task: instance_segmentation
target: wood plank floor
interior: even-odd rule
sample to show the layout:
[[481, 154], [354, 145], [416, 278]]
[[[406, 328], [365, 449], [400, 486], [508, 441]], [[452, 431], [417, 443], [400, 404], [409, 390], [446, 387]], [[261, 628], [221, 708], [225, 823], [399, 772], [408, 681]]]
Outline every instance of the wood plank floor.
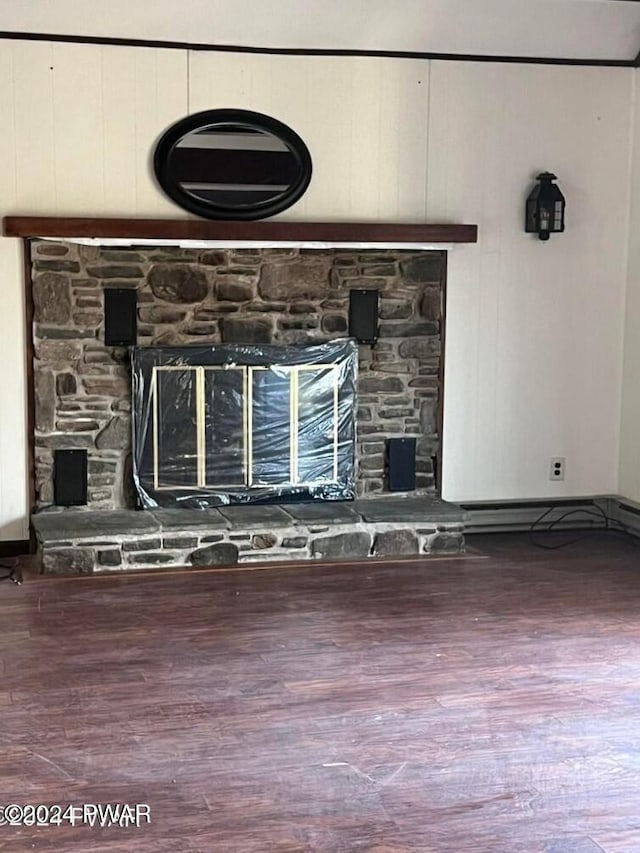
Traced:
[[260, 571], [66, 579], [28, 578], [21, 587], [0, 583], [0, 803], [149, 803], [152, 824], [136, 828], [71, 826], [0, 828], [1, 851], [262, 851], [370, 851], [374, 853], [638, 853], [640, 849], [640, 548], [617, 539], [594, 538], [560, 552], [535, 551], [519, 536], [485, 536], [473, 542], [486, 557], [318, 568], [313, 566]]

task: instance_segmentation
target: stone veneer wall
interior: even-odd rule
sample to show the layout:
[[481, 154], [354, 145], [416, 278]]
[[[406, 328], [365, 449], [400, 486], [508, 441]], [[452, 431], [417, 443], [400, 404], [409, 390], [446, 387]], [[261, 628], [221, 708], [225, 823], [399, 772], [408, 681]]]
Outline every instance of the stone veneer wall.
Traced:
[[444, 252], [265, 249], [203, 250], [171, 248], [114, 249], [41, 241], [32, 242], [33, 275], [36, 414], [36, 487], [38, 508], [52, 504], [53, 449], [87, 447], [89, 463], [89, 508], [134, 508], [135, 496], [131, 476], [131, 394], [127, 350], [103, 345], [103, 289], [110, 287], [134, 287], [138, 292], [138, 343], [171, 345], [242, 342], [287, 344], [320, 341], [347, 335], [348, 293], [351, 288], [379, 289], [380, 337], [375, 347], [360, 346], [358, 433], [358, 493], [371, 495], [386, 491], [384, 441], [387, 437], [417, 435], [417, 492], [435, 494], [434, 461], [439, 452], [438, 410]]

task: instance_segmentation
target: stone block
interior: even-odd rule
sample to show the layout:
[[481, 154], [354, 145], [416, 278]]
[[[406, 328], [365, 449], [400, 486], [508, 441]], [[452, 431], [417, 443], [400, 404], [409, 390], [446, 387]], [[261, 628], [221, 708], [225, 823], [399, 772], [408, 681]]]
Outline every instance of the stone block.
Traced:
[[99, 429], [99, 423], [91, 418], [78, 417], [73, 420], [56, 420], [56, 429], [61, 432], [65, 433], [74, 432], [92, 432]]
[[358, 382], [358, 390], [362, 393], [398, 393], [404, 391], [405, 386], [402, 380], [396, 377], [380, 376], [361, 376]]
[[218, 280], [222, 280], [227, 277], [230, 280], [244, 280], [255, 281], [257, 277], [258, 273], [255, 266], [245, 265], [232, 265], [218, 272]]
[[383, 453], [385, 449], [385, 446], [383, 442], [373, 442], [369, 443], [362, 444], [361, 452], [366, 455], [374, 454]]
[[74, 395], [77, 390], [77, 381], [75, 376], [70, 373], [60, 373], [56, 378], [56, 389], [58, 396], [65, 396]]
[[285, 330], [305, 330], [316, 329], [319, 325], [319, 319], [315, 316], [307, 317], [299, 316], [294, 319], [290, 318], [286, 318], [278, 320], [278, 328]]
[[148, 277], [148, 282], [152, 291], [157, 298], [173, 303], [182, 304], [190, 304], [204, 301], [209, 291], [209, 284], [206, 274], [192, 265], [184, 264], [157, 264], [151, 268]]
[[51, 272], [35, 276], [33, 283], [34, 319], [36, 323], [46, 324], [63, 325], [69, 322], [71, 315], [71, 300], [69, 279], [65, 276]]
[[196, 336], [210, 339], [212, 341], [216, 340], [219, 338], [217, 322], [204, 322], [197, 323], [193, 322], [183, 328], [183, 334], [189, 336]]
[[465, 542], [463, 534], [455, 532], [439, 532], [429, 538], [425, 544], [424, 552], [432, 554], [442, 554], [461, 553], [465, 551]]
[[355, 502], [355, 508], [367, 523], [391, 523], [400, 524], [410, 522], [426, 523], [447, 522], [461, 522], [467, 518], [467, 514], [461, 507], [434, 497], [421, 496], [411, 497], [388, 497], [372, 500], [359, 500]]
[[152, 341], [154, 345], [165, 346], [175, 346], [184, 344], [184, 336], [176, 329], [169, 329], [154, 337]]
[[203, 251], [199, 257], [199, 262], [208, 266], [224, 266], [227, 262], [227, 256], [225, 251]]
[[150, 512], [141, 512], [122, 510], [101, 510], [93, 512], [84, 510], [66, 510], [64, 511], [34, 513], [31, 520], [38, 539], [44, 543], [65, 540], [84, 540], [104, 538], [122, 535], [137, 535], [154, 533], [159, 530], [159, 524]]
[[399, 348], [399, 355], [404, 358], [414, 358], [420, 360], [428, 359], [438, 355], [440, 351], [440, 339], [436, 332], [434, 336], [428, 337], [410, 338], [401, 342]]
[[439, 383], [436, 377], [419, 376], [409, 381], [408, 386], [421, 389], [431, 390], [435, 393], [437, 393]]
[[152, 551], [157, 550], [162, 548], [162, 544], [160, 538], [154, 538], [150, 539], [139, 539], [123, 543], [123, 551], [129, 552]]
[[216, 508], [202, 510], [196, 509], [192, 510], [172, 509], [156, 509], [149, 511], [163, 531], [179, 532], [179, 531], [196, 529], [204, 531], [225, 529], [229, 526], [228, 522]]
[[409, 319], [413, 313], [413, 305], [411, 301], [403, 300], [381, 299], [380, 304], [379, 315], [381, 319]]
[[69, 247], [67, 244], [52, 242], [40, 242], [35, 244], [35, 252], [37, 255], [54, 256], [63, 256], [69, 254]]
[[442, 275], [443, 262], [442, 255], [433, 253], [433, 255], [423, 254], [401, 262], [400, 266], [403, 280], [410, 283], [439, 283]]
[[361, 266], [360, 271], [363, 276], [379, 276], [392, 277], [397, 274], [397, 269], [394, 263], [383, 263], [371, 265], [365, 263]]
[[111, 492], [107, 489], [92, 489], [90, 488], [88, 492], [88, 504], [101, 503], [103, 504], [111, 502], [112, 496]]
[[429, 435], [437, 433], [437, 401], [433, 398], [422, 401], [420, 408], [420, 423], [421, 429], [424, 435]]
[[272, 302], [255, 302], [245, 306], [244, 310], [248, 312], [256, 312], [261, 313], [272, 312], [276, 313], [284, 311], [287, 309], [287, 304], [280, 302], [276, 303]]
[[131, 445], [131, 424], [129, 420], [122, 417], [116, 416], [111, 419], [98, 435], [96, 439], [96, 447], [101, 450], [106, 449], [120, 450], [129, 448]]
[[198, 549], [191, 554], [189, 559], [191, 564], [198, 567], [234, 565], [237, 564], [239, 551], [237, 545], [230, 543], [219, 543]]
[[245, 505], [221, 507], [219, 511], [230, 523], [235, 530], [250, 530], [255, 528], [291, 526], [291, 517], [280, 506], [267, 504], [265, 505]]
[[313, 314], [317, 309], [316, 304], [311, 302], [297, 302], [299, 303], [294, 303], [289, 306], [289, 313], [294, 315], [297, 314]]
[[51, 449], [92, 448], [95, 446], [93, 434], [55, 434], [44, 436], [36, 436], [36, 446], [45, 446]]
[[305, 299], [321, 299], [329, 294], [329, 273], [331, 261], [329, 256], [308, 256], [290, 261], [278, 261], [272, 260], [265, 262], [262, 268], [259, 285], [259, 293], [262, 299], [287, 301]]
[[442, 292], [440, 287], [427, 287], [424, 291], [420, 305], [420, 314], [427, 320], [436, 321], [440, 320], [442, 313]]
[[355, 531], [314, 539], [311, 544], [311, 550], [313, 558], [329, 560], [364, 557], [368, 556], [371, 548], [371, 535], [364, 531]]
[[335, 524], [355, 522], [360, 521], [360, 516], [354, 509], [353, 502], [341, 501], [325, 501], [321, 502], [305, 502], [282, 504], [280, 508], [295, 520], [305, 523], [316, 523]]
[[95, 340], [96, 336], [96, 332], [95, 328], [81, 328], [77, 327], [71, 328], [60, 328], [53, 326], [37, 325], [35, 337], [47, 340]]
[[382, 472], [384, 469], [384, 456], [381, 455], [366, 457], [360, 460], [359, 465], [361, 471], [371, 471]]
[[55, 387], [53, 373], [49, 370], [37, 367], [35, 371], [34, 379], [35, 393], [35, 422], [36, 430], [40, 432], [51, 432], [54, 427], [56, 406], [55, 395]]
[[[382, 292], [387, 285], [387, 280], [383, 278], [361, 277], [354, 278], [354, 277], [343, 278], [344, 275], [353, 276], [354, 270], [349, 270], [339, 271], [333, 270], [331, 278], [331, 284], [334, 290], [369, 289], [375, 289]], [[338, 271], [338, 275], [334, 274]]]
[[169, 306], [157, 305], [143, 305], [138, 310], [138, 316], [141, 322], [153, 324], [173, 324], [181, 322], [186, 316], [186, 312], [174, 308]]
[[104, 317], [101, 311], [73, 311], [72, 318], [75, 326], [82, 326], [87, 329], [96, 329], [101, 324]]
[[[404, 338], [430, 336], [428, 335], [437, 336], [439, 333], [439, 324], [435, 322], [401, 322], [389, 321], [380, 324], [379, 335], [383, 338]], [[405, 355], [400, 348], [400, 354]]]
[[375, 537], [373, 552], [374, 556], [388, 557], [414, 555], [419, 554], [419, 540], [414, 530], [404, 529], [395, 530], [378, 533]]
[[377, 415], [382, 419], [386, 420], [396, 418], [400, 418], [411, 417], [414, 413], [413, 408], [380, 408]]
[[277, 543], [277, 538], [274, 534], [268, 533], [262, 533], [260, 534], [254, 534], [251, 538], [251, 547], [256, 550], [265, 550], [273, 548]]
[[273, 326], [271, 320], [262, 317], [250, 318], [239, 318], [225, 317], [221, 322], [222, 341], [225, 343], [250, 343], [254, 344], [267, 343], [271, 343], [273, 339]]
[[[77, 307], [81, 309], [92, 309], [96, 310], [101, 308], [100, 300], [96, 297], [92, 296], [87, 297], [85, 296], [78, 296], [75, 301]], [[78, 315], [74, 314], [74, 318]]]
[[89, 574], [94, 571], [94, 553], [92, 549], [84, 548], [68, 548], [50, 549], [44, 549], [42, 565], [44, 574], [68, 575]]
[[325, 333], [330, 334], [341, 334], [347, 331], [348, 325], [347, 320], [344, 316], [335, 314], [329, 314], [324, 317], [322, 321], [322, 328]]
[[63, 366], [70, 362], [76, 361], [82, 357], [82, 345], [78, 343], [74, 343], [62, 341], [45, 340], [47, 341], [36, 341], [36, 356], [40, 361]]
[[304, 536], [298, 536], [294, 537], [284, 538], [282, 541], [282, 548], [289, 549], [301, 549], [306, 547], [308, 541], [308, 537]]
[[[183, 549], [189, 549], [197, 547], [198, 543], [198, 537], [178, 536], [174, 537], [164, 537], [162, 543], [164, 548]], [[153, 547], [159, 547], [158, 545]]]
[[112, 567], [121, 566], [122, 558], [120, 549], [111, 549], [99, 550], [97, 553], [97, 562], [99, 566]]
[[65, 259], [61, 260], [56, 259], [54, 260], [36, 260], [34, 263], [34, 268], [36, 272], [46, 271], [59, 272], [66, 272], [75, 273], [80, 272], [80, 265], [77, 261]]
[[144, 263], [146, 259], [143, 255], [136, 251], [128, 248], [117, 249], [105, 247], [101, 251], [101, 256], [105, 261], [131, 264]]
[[101, 264], [103, 265], [88, 266], [86, 270], [87, 274], [92, 277], [98, 279], [135, 279], [144, 277], [144, 273], [141, 267], [137, 265], [125, 264]]
[[143, 565], [158, 565], [172, 563], [176, 561], [176, 558], [174, 554], [164, 552], [136, 552], [127, 555], [127, 562], [130, 564]]
[[254, 289], [251, 283], [238, 280], [218, 280], [216, 292], [218, 300], [237, 302], [243, 302], [251, 300], [254, 296]]

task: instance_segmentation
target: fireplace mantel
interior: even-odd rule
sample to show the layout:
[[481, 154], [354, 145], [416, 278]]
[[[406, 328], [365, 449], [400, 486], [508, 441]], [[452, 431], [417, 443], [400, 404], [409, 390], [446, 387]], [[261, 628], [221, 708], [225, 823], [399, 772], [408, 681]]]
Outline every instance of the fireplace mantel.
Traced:
[[286, 245], [376, 248], [446, 248], [446, 244], [477, 243], [477, 224], [438, 224], [274, 221], [232, 222], [191, 219], [171, 220], [167, 219], [38, 217], [10, 216], [3, 219], [4, 236], [24, 238], [53, 238], [107, 245], [129, 245], [139, 243], [197, 244]]

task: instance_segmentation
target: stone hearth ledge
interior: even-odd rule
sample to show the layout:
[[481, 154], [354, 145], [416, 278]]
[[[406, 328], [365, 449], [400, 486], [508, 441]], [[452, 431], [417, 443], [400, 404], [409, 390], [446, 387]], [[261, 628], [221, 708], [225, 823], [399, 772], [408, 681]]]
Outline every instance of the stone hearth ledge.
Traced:
[[41, 572], [48, 574], [78, 574], [163, 567], [208, 566], [231, 566], [244, 563], [270, 561], [331, 560], [459, 553], [465, 551], [464, 524], [469, 515], [461, 507], [434, 497], [386, 497], [337, 502], [232, 506], [206, 510], [89, 511], [51, 509], [32, 515], [32, 522], [37, 541]]

